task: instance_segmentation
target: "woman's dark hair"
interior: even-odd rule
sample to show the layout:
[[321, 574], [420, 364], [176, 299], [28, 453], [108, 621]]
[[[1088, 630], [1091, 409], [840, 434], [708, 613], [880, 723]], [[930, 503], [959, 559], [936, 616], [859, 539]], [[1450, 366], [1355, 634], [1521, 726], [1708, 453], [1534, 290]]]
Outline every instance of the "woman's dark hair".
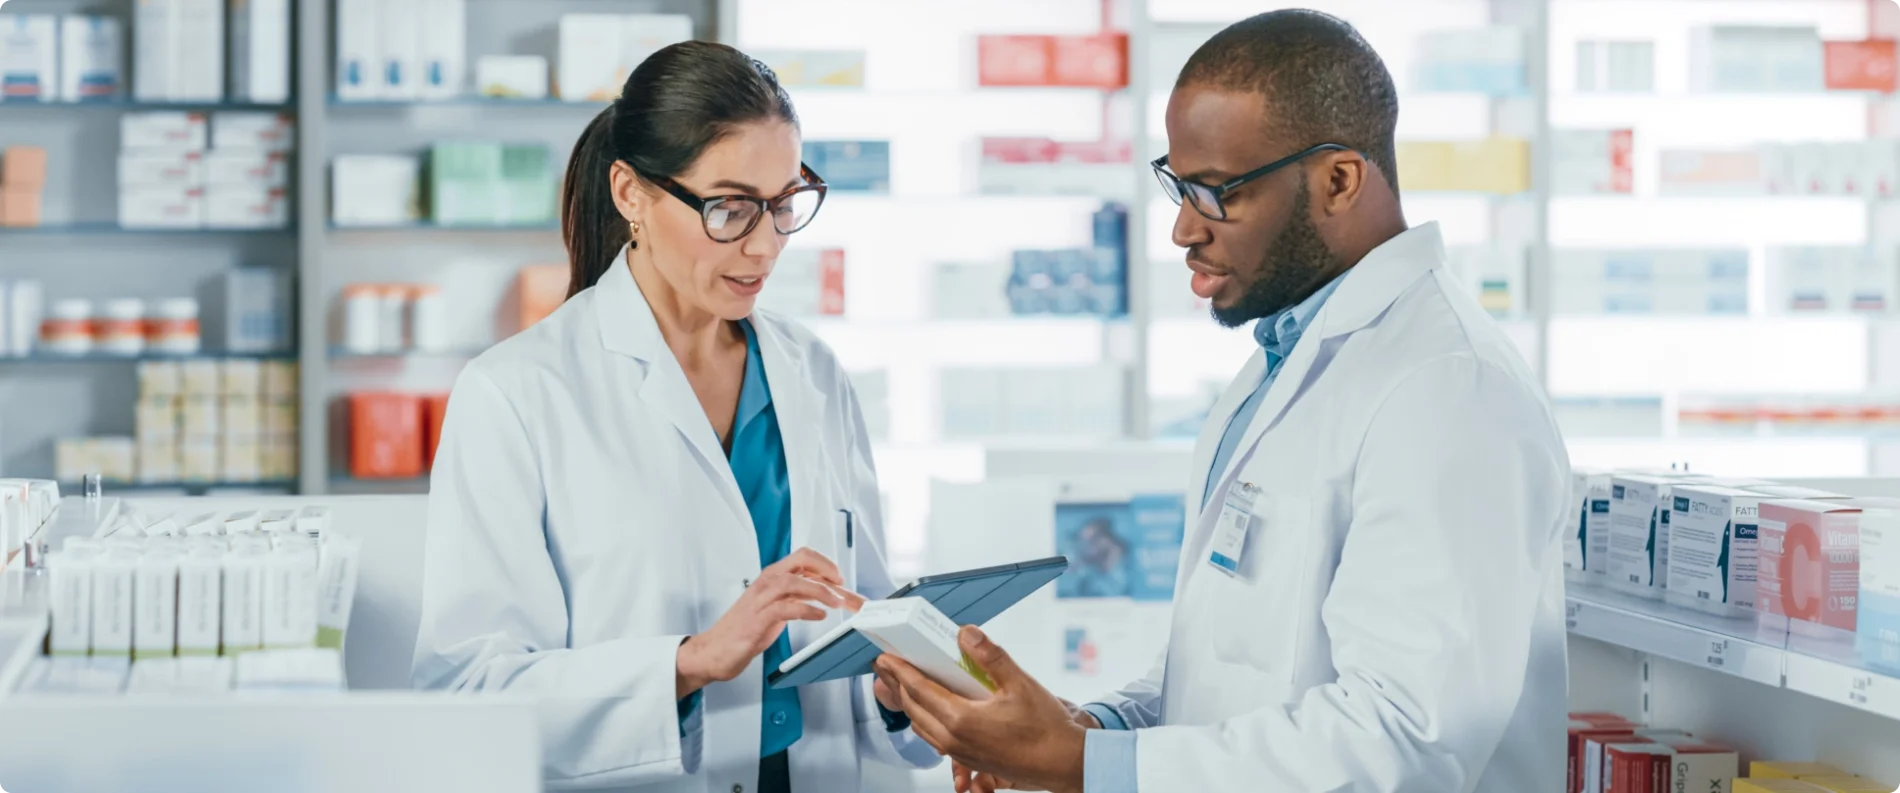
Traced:
[[570, 263], [569, 298], [594, 285], [614, 263], [614, 255], [630, 241], [629, 229], [612, 198], [610, 168], [615, 161], [624, 161], [643, 177], [676, 177], [691, 167], [706, 149], [746, 123], [769, 120], [799, 123], [789, 97], [770, 68], [727, 45], [691, 40], [667, 47], [646, 58], [630, 75], [619, 97], [590, 123], [574, 148], [563, 187], [562, 228]]

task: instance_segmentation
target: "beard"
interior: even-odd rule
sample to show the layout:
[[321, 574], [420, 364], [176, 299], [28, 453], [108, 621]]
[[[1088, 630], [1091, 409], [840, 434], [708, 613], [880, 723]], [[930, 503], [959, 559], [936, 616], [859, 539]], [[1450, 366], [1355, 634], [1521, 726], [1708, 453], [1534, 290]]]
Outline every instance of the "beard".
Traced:
[[1271, 315], [1296, 304], [1320, 284], [1325, 276], [1339, 271], [1338, 259], [1326, 246], [1311, 219], [1309, 193], [1303, 175], [1287, 227], [1267, 246], [1258, 264], [1249, 272], [1236, 271], [1236, 277], [1246, 289], [1234, 304], [1224, 307], [1216, 303], [1211, 309], [1212, 318], [1223, 327], [1234, 328]]

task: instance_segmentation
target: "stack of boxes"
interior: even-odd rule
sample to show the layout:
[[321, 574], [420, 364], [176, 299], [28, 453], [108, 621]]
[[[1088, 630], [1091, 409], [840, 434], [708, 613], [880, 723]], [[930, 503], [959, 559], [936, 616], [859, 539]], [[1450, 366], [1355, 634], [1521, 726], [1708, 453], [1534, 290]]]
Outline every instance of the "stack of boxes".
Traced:
[[[1090, 196], [1114, 195], [1127, 190], [1126, 168], [1132, 161], [1132, 143], [1126, 140], [1109, 139], [1094, 141], [1059, 141], [1043, 138], [987, 137], [981, 140], [981, 163], [978, 169], [978, 191], [983, 194], [1083, 195]], [[830, 173], [819, 171], [828, 178]]]
[[554, 223], [556, 174], [553, 158], [546, 146], [491, 143], [447, 143], [434, 146], [428, 164], [429, 193], [434, 221], [443, 226], [534, 225]]
[[1080, 36], [1012, 35], [985, 35], [978, 38], [978, 85], [989, 87], [1036, 86], [1067, 86], [1118, 90], [1128, 85], [1128, 37], [1124, 32]]
[[565, 14], [559, 21], [559, 53], [557, 77], [560, 99], [577, 102], [605, 102], [619, 96], [630, 73], [651, 54], [667, 46], [693, 38], [693, 20], [690, 16], [669, 14]]
[[1732, 793], [1892, 793], [1894, 786], [1870, 779], [1857, 776], [1825, 763], [1809, 762], [1772, 762], [1757, 761], [1749, 763], [1749, 777], [1734, 779], [1731, 789]]
[[1630, 195], [1634, 191], [1633, 144], [1633, 129], [1610, 129], [1606, 130], [1553, 130], [1550, 134], [1552, 160], [1552, 191], [1559, 195]]
[[1683, 730], [1645, 727], [1611, 713], [1571, 713], [1568, 727], [1567, 793], [1679, 793], [1683, 791], [1723, 791], [1739, 773], [1739, 754], [1728, 747], [1700, 739]]
[[1861, 247], [1800, 247], [1796, 248], [1770, 248], [1767, 252], [1768, 275], [1767, 292], [1768, 310], [1778, 313], [1823, 313], [1884, 314], [1894, 310], [1897, 272], [1895, 251]]
[[1474, 29], [1430, 31], [1419, 36], [1415, 78], [1417, 90], [1432, 92], [1479, 93], [1493, 95], [1512, 95], [1524, 93], [1527, 85], [1525, 62], [1526, 31], [1510, 27], [1490, 27]]
[[1472, 141], [1400, 141], [1397, 145], [1396, 157], [1402, 184], [1408, 191], [1471, 192], [1509, 195], [1528, 191], [1531, 185], [1530, 143], [1526, 140], [1504, 136]]
[[405, 3], [382, 0], [340, 0], [336, 4], [336, 89], [338, 98], [347, 101], [402, 101], [454, 99], [463, 93], [467, 77], [466, 0], [409, 0]]
[[31, 146], [8, 146], [0, 154], [0, 227], [32, 227], [42, 223], [42, 197], [47, 175], [47, 156], [45, 148]]
[[1748, 311], [1749, 258], [1747, 250], [1569, 250], [1556, 250], [1552, 266], [1554, 286], [1552, 312], [1559, 314], [1586, 314], [1746, 315]]
[[[1019, 316], [1048, 314], [1117, 317], [1124, 315], [1127, 309], [1126, 286], [1128, 209], [1118, 202], [1103, 205], [1093, 216], [1093, 244], [1090, 248], [1054, 250], [1021, 250], [1013, 252], [1009, 278], [1004, 290], [1011, 313]], [[960, 294], [963, 290], [957, 289], [951, 294]]]
[[143, 362], [139, 368], [140, 392], [136, 420], [140, 482], [179, 483], [285, 481], [297, 475], [298, 425], [296, 367], [290, 362], [247, 359], [199, 359], [179, 362]]
[[432, 466], [448, 404], [448, 394], [419, 394], [388, 392], [360, 392], [350, 394], [340, 403], [348, 425], [348, 452], [347, 467], [351, 476], [360, 479], [411, 479], [423, 476]]
[[[225, 0], [141, 0], [135, 7], [133, 19], [134, 97], [143, 102], [215, 102], [225, 99]], [[277, 53], [285, 61], [284, 74], [288, 73], [288, 46], [283, 46]]]
[[339, 227], [383, 227], [413, 225], [424, 217], [421, 193], [421, 162], [417, 157], [397, 155], [342, 155], [332, 159], [331, 222]]
[[1821, 90], [1824, 85], [1823, 44], [1815, 27], [1723, 25], [1699, 28], [1693, 31], [1690, 43], [1690, 89], [1699, 92], [1809, 92]]
[[122, 150], [120, 161], [120, 224], [127, 228], [206, 228], [261, 229], [284, 228], [289, 225], [288, 158], [294, 140], [294, 124], [287, 115], [249, 112], [223, 112], [212, 115], [185, 112], [128, 113], [121, 122]]

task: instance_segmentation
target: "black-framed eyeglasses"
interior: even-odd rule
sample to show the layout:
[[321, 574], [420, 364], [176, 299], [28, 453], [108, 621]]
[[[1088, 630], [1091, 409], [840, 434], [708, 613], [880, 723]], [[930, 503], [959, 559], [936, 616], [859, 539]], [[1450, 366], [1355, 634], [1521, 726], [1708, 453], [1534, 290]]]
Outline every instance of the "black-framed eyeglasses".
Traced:
[[1214, 186], [1183, 180], [1169, 169], [1169, 157], [1165, 155], [1153, 161], [1151, 165], [1167, 196], [1178, 206], [1185, 199], [1201, 214], [1211, 220], [1222, 221], [1227, 220], [1222, 198], [1247, 183], [1263, 177], [1314, 154], [1329, 151], [1351, 151], [1350, 147], [1341, 144], [1325, 143], [1310, 147]]
[[775, 231], [782, 235], [789, 235], [803, 229], [814, 218], [824, 201], [828, 188], [823, 179], [808, 166], [801, 162], [800, 173], [805, 183], [771, 198], [760, 198], [744, 195], [698, 196], [669, 178], [649, 176], [645, 178], [700, 213], [707, 236], [720, 243], [736, 242], [751, 233], [765, 215], [771, 214]]

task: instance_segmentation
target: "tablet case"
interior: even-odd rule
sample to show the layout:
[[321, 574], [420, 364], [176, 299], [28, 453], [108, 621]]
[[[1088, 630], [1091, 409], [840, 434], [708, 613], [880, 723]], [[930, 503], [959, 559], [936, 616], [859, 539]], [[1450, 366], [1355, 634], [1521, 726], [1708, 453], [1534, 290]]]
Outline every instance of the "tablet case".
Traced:
[[[889, 598], [924, 597], [958, 625], [981, 625], [1063, 574], [1068, 568], [1067, 557], [1057, 556], [1046, 559], [925, 577], [894, 592]], [[879, 656], [879, 649], [857, 631], [850, 631], [791, 671], [772, 671], [767, 679], [771, 688], [794, 687], [872, 673], [872, 662]]]

